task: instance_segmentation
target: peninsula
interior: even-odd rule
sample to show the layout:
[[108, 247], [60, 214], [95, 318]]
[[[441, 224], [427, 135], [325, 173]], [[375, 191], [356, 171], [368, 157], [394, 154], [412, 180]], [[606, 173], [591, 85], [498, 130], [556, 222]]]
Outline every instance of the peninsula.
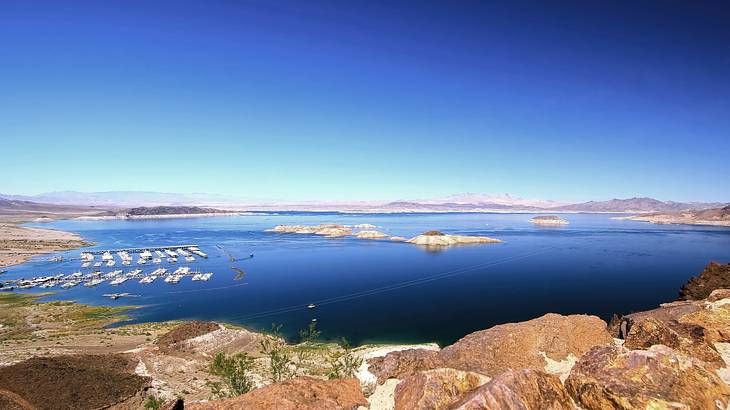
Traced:
[[631, 220], [649, 222], [657, 224], [678, 224], [701, 225], [730, 226], [730, 205], [722, 207], [702, 210], [692, 210], [680, 212], [643, 214], [622, 218]]

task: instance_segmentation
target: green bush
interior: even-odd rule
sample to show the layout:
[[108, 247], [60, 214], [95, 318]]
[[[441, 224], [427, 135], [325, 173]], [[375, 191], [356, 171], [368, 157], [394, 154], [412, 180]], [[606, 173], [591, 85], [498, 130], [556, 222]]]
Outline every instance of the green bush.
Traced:
[[221, 377], [222, 382], [207, 382], [214, 396], [218, 398], [233, 397], [246, 393], [254, 389], [255, 385], [250, 374], [254, 364], [253, 359], [245, 353], [237, 353], [231, 356], [227, 356], [221, 352], [216, 355], [210, 366], [210, 373]]

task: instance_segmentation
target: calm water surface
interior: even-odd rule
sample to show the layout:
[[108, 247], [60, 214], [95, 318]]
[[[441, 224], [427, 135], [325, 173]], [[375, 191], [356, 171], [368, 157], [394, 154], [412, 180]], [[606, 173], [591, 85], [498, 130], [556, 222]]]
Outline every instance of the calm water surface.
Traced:
[[[292, 337], [315, 317], [326, 339], [346, 337], [353, 343], [382, 342], [436, 342], [446, 345], [470, 332], [501, 323], [525, 320], [550, 312], [595, 314], [607, 321], [612, 314], [648, 309], [676, 298], [679, 287], [712, 260], [730, 261], [730, 229], [692, 226], [667, 226], [611, 219], [611, 215], [567, 215], [570, 226], [542, 229], [527, 222], [532, 215], [504, 214], [341, 215], [292, 213], [288, 214], [163, 220], [121, 221], [63, 221], [38, 225], [77, 232], [97, 244], [94, 249], [107, 249], [195, 243], [211, 257], [186, 266], [215, 273], [208, 283], [192, 282], [187, 278], [175, 286], [158, 281], [150, 286], [131, 281], [115, 288], [106, 283], [92, 289], [81, 287], [59, 291], [51, 298], [110, 305], [137, 304], [145, 307], [132, 313], [133, 322], [190, 319], [226, 321], [265, 331], [274, 323], [283, 324], [285, 333]], [[389, 234], [410, 237], [433, 228], [448, 233], [491, 236], [505, 241], [501, 244], [456, 247], [437, 252], [404, 243], [264, 232], [277, 224], [318, 224], [322, 223], [357, 224], [370, 222]], [[79, 250], [59, 253], [67, 262], [48, 262], [49, 254], [23, 265], [9, 268], [3, 279], [79, 271]], [[101, 297], [102, 293], [129, 292], [142, 297], [112, 301]], [[232, 267], [243, 269], [247, 274], [238, 281]], [[308, 303], [317, 303], [317, 309], [306, 309]], [[156, 267], [144, 266], [145, 273]]]

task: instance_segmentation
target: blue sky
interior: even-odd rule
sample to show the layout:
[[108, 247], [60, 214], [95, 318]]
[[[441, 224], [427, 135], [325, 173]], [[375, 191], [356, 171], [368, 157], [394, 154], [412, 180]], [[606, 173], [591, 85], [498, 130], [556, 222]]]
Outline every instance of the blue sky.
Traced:
[[1, 193], [26, 194], [60, 190], [100, 191], [121, 190], [225, 193], [249, 197], [312, 200], [427, 198], [461, 192], [510, 193], [517, 196], [571, 201], [639, 196], [678, 200], [730, 201], [730, 9], [721, 2], [571, 2], [490, 2], [254, 1], [162, 2], [146, 1], [42, 2], [9, 0], [0, 4], [0, 83]]

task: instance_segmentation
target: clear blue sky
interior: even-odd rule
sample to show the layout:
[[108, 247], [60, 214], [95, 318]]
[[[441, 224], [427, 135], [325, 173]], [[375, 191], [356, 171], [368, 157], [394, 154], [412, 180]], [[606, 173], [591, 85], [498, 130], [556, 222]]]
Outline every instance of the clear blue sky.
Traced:
[[2, 152], [0, 187], [1, 193], [28, 194], [58, 190], [137, 190], [222, 193], [265, 198], [329, 200], [423, 198], [461, 192], [510, 193], [517, 196], [569, 200], [602, 199], [643, 195], [676, 200], [730, 200], [730, 11], [726, 2], [662, 1], [595, 2], [591, 1], [521, 2], [450, 2], [298, 1], [7, 1], [0, 2], [0, 137]]

